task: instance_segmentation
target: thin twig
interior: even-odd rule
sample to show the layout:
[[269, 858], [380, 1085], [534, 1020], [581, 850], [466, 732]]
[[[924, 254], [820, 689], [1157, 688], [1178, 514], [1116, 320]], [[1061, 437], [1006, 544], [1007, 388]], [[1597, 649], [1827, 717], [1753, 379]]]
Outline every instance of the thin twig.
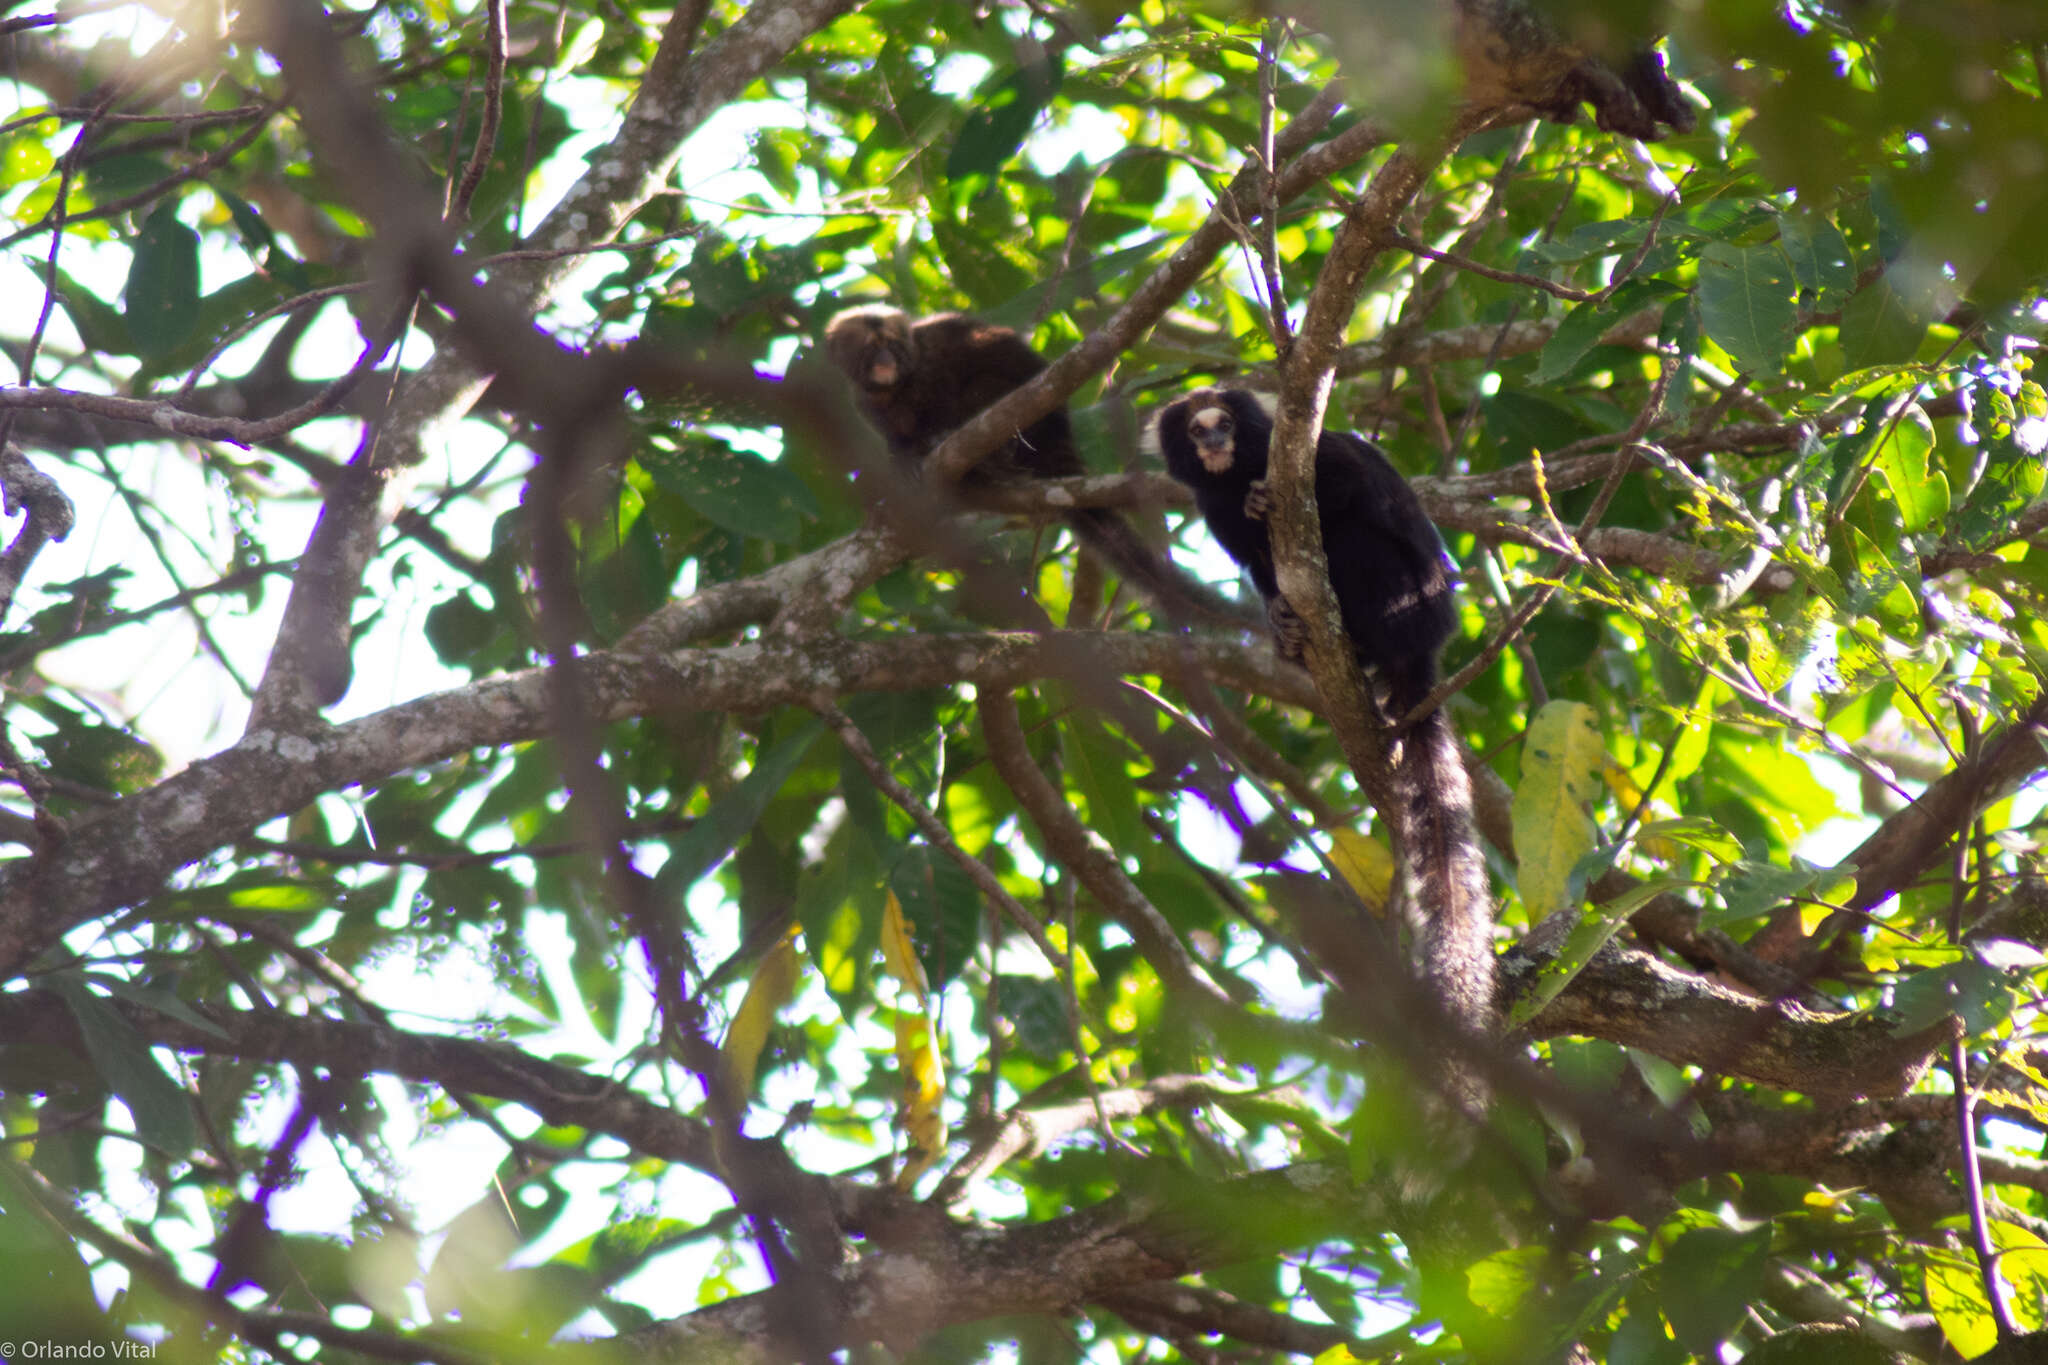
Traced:
[[1390, 228], [1380, 235], [1381, 241], [1427, 259], [1438, 261], [1460, 270], [1500, 282], [1520, 285], [1538, 290], [1568, 301], [1585, 302], [1595, 298], [1594, 292], [1560, 284], [1546, 278], [1521, 272], [1501, 270], [1453, 253], [1438, 250], [1396, 229]]
[[48, 213], [38, 220], [0, 239], [0, 249], [46, 230], [57, 230], [78, 223], [108, 218], [160, 199], [172, 188], [205, 175], [229, 162], [267, 132], [271, 117], [282, 107], [282, 100], [265, 105], [265, 115], [232, 140], [190, 165], [139, 191], [72, 213], [59, 213], [65, 201], [60, 197]]
[[504, 77], [506, 69], [507, 19], [506, 0], [486, 0], [486, 23], [488, 58], [482, 119], [470, 157], [454, 196], [448, 215], [449, 222], [466, 222], [473, 196], [485, 173], [494, 152], [502, 118]]
[[1264, 174], [1262, 202], [1262, 230], [1258, 242], [1270, 318], [1277, 354], [1284, 359], [1292, 347], [1293, 337], [1279, 266], [1277, 236], [1280, 213], [1277, 191], [1278, 177], [1275, 161], [1274, 138], [1278, 52], [1291, 36], [1292, 20], [1282, 20], [1277, 37], [1272, 22], [1267, 23], [1262, 39], [1259, 59], [1260, 81], [1260, 128], [1258, 153]]
[[1000, 881], [984, 862], [963, 850], [942, 821], [886, 768], [856, 724], [838, 706], [823, 702], [812, 709], [838, 733], [843, 744], [879, 790], [908, 815], [929, 842], [962, 869], [979, 890], [1031, 940], [1055, 971], [1064, 974], [1071, 972], [1071, 959], [1050, 942], [1036, 918], [1002, 886]]

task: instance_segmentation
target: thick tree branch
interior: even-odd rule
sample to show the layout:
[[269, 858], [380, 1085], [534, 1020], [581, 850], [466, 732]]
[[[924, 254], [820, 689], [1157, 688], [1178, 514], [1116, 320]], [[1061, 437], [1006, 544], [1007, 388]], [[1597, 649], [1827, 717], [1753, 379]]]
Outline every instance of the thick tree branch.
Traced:
[[[939, 1327], [1006, 1314], [1067, 1312], [1075, 1305], [1212, 1266], [1312, 1243], [1343, 1228], [1388, 1226], [1391, 1204], [1373, 1189], [1357, 1187], [1332, 1166], [1306, 1164], [1193, 1187], [1130, 1192], [1072, 1215], [1029, 1224], [982, 1229], [929, 1219], [904, 1226], [839, 1276], [840, 1301], [848, 1308], [846, 1346], [875, 1340], [902, 1352]], [[663, 1359], [769, 1362], [772, 1318], [766, 1296], [748, 1294], [628, 1335], [625, 1343]]]
[[[0, 869], [0, 971], [15, 970], [73, 925], [151, 896], [177, 870], [328, 791], [366, 784], [479, 747], [494, 747], [547, 734], [553, 723], [550, 669], [525, 670], [414, 700], [338, 726], [299, 735], [260, 731], [145, 790], [82, 816], [63, 848]], [[985, 688], [1011, 688], [1038, 677], [1069, 677], [1078, 663], [1104, 676], [1171, 673], [1186, 665], [1188, 644], [1164, 634], [1057, 632], [1031, 634], [931, 635], [857, 642], [828, 638], [642, 656], [602, 650], [578, 660], [583, 698], [599, 722], [668, 709], [754, 712], [866, 691], [911, 690], [970, 682]], [[1261, 645], [1204, 640], [1192, 646], [1198, 666], [1220, 683], [1300, 705], [1314, 704], [1304, 678]]]
[[[1896, 1021], [1877, 1014], [1817, 1013], [1790, 1002], [1741, 993], [1671, 967], [1649, 953], [1611, 943], [1528, 1026], [1535, 1037], [1592, 1036], [1637, 1047], [1679, 1063], [1809, 1095], [1839, 1099], [1904, 1094], [1925, 1072], [1938, 1049], [1956, 1034], [1952, 1018], [1910, 1034], [1897, 1034]], [[1503, 990], [1511, 996], [1533, 980], [1540, 963], [1520, 949], [1502, 958]]]
[[[1126, 300], [1105, 323], [1052, 363], [1048, 369], [958, 429], [932, 455], [926, 465], [936, 480], [954, 481], [1010, 435], [1060, 406], [1082, 383], [1111, 364], [1198, 281], [1219, 253], [1235, 241], [1239, 224], [1251, 222], [1266, 195], [1265, 174], [1253, 154], [1231, 182], [1205, 220]], [[1275, 156], [1294, 159], [1279, 172], [1278, 198], [1283, 204], [1386, 140], [1384, 131], [1368, 122], [1357, 123], [1320, 146], [1308, 150], [1307, 143], [1337, 112], [1339, 102], [1333, 88], [1324, 90], [1278, 137]]]
[[1059, 863], [1072, 871], [1105, 911], [1128, 931], [1159, 975], [1184, 1000], [1235, 1009], [1231, 1001], [1192, 957], [1171, 926], [1127, 876], [1111, 850], [1081, 824], [1062, 795], [1052, 786], [1029, 753], [1013, 699], [1006, 690], [978, 687], [979, 712], [991, 762], [1039, 828], [1040, 834]]
[[2048, 766], [2048, 696], [2043, 696], [2006, 728], [1986, 738], [1976, 751], [1946, 775], [1928, 786], [1910, 805], [1888, 818], [1842, 862], [1856, 872], [1857, 889], [1848, 906], [1856, 910], [1871, 910], [1909, 884], [1941, 857], [1944, 847], [1984, 809]]
[[[853, 0], [782, 0], [750, 6], [721, 38], [697, 54], [695, 24], [671, 27], [657, 51], [620, 133], [528, 241], [566, 254], [506, 264], [489, 294], [475, 290], [470, 271], [453, 258], [438, 210], [393, 146], [370, 102], [349, 76], [323, 11], [299, 0], [281, 0], [264, 11], [263, 41], [280, 59], [310, 137], [357, 203], [403, 296], [417, 282], [458, 308], [469, 337], [490, 337], [497, 355], [527, 353], [518, 384], [523, 399], [550, 416], [587, 415], [590, 405], [610, 396], [575, 383], [589, 372], [539, 358], [531, 317], [576, 264], [568, 249], [608, 240], [665, 180], [687, 134], [822, 25], [852, 7]], [[465, 413], [489, 381], [476, 356], [445, 347], [403, 387], [394, 408], [359, 450], [357, 479], [329, 498], [308, 547], [255, 708], [258, 725], [297, 730], [346, 689], [348, 619], [382, 524], [404, 499], [428, 429]]]
[[1271, 439], [1268, 480], [1274, 503], [1271, 526], [1274, 567], [1280, 591], [1308, 627], [1308, 665], [1325, 703], [1323, 711], [1347, 759], [1377, 810], [1394, 811], [1396, 798], [1371, 694], [1343, 632], [1322, 549], [1313, 478], [1314, 455], [1346, 329], [1371, 267], [1385, 249], [1384, 237], [1451, 147], [1486, 123], [1486, 118], [1468, 111], [1430, 147], [1401, 147], [1376, 171], [1363, 195], [1347, 210], [1311, 294], [1293, 350], [1283, 361], [1280, 402]]
[[[449, 1091], [513, 1101], [527, 1107], [549, 1124], [579, 1127], [615, 1136], [641, 1153], [713, 1173], [719, 1170], [708, 1125], [668, 1109], [616, 1082], [536, 1057], [509, 1044], [415, 1033], [385, 1025], [288, 1014], [282, 1011], [240, 1011], [207, 1005], [193, 1006], [191, 1018], [155, 1012], [114, 996], [106, 1004], [121, 1013], [150, 1043], [179, 1051], [322, 1068], [347, 1076], [381, 1073], [437, 1085]], [[33, 990], [0, 995], [0, 1035], [14, 1042], [61, 1046], [83, 1057], [87, 1055], [76, 1021], [62, 998], [52, 992]]]

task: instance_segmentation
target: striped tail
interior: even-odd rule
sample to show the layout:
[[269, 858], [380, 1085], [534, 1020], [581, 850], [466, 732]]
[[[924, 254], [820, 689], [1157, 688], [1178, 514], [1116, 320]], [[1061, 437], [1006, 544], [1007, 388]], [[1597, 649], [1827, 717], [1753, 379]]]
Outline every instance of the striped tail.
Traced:
[[[1418, 938], [1419, 976], [1446, 1017], [1468, 1035], [1465, 1046], [1496, 1034], [1498, 1022], [1491, 894], [1475, 828], [1471, 787], [1451, 722], [1441, 707], [1419, 721], [1403, 736], [1395, 772], [1403, 788], [1401, 841], [1414, 878], [1412, 897], [1422, 922]], [[1388, 678], [1396, 720], [1426, 697], [1434, 680], [1433, 666], [1415, 675]], [[1470, 1111], [1485, 1107], [1485, 1087], [1466, 1066], [1451, 1066], [1453, 1098]]]

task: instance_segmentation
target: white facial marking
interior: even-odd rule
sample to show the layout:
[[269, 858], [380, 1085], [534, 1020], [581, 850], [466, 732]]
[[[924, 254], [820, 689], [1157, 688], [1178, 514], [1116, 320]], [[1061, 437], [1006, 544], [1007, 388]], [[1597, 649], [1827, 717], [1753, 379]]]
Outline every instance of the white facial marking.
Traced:
[[1225, 408], [1213, 407], [1196, 412], [1190, 419], [1191, 432], [1194, 436], [1197, 454], [1206, 471], [1216, 474], [1225, 473], [1231, 468], [1234, 456], [1234, 443], [1231, 437], [1231, 415]]

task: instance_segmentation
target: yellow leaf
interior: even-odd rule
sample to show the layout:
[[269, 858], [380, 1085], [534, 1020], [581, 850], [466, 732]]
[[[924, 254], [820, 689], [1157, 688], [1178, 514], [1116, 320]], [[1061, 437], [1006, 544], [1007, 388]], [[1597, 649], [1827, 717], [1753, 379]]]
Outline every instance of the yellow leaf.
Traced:
[[1518, 862], [1517, 885], [1532, 922], [1565, 905], [1571, 870], [1594, 845], [1597, 831], [1587, 808], [1597, 789], [1596, 777], [1608, 760], [1591, 708], [1581, 703], [1559, 701], [1546, 704], [1531, 722], [1524, 741], [1520, 780], [1510, 807]]
[[2000, 1277], [2008, 1287], [2007, 1302], [2018, 1325], [2025, 1331], [2038, 1331], [2043, 1327], [2042, 1305], [2048, 1293], [2048, 1244], [2029, 1229], [2006, 1221], [1994, 1220], [1988, 1224], [1992, 1240], [2001, 1253], [1996, 1263]]
[[928, 988], [924, 972], [915, 952], [914, 945], [900, 902], [894, 891], [886, 892], [885, 912], [881, 937], [885, 968], [902, 983], [922, 1007], [928, 999]]
[[1380, 841], [1350, 829], [1332, 830], [1331, 861], [1363, 903], [1376, 915], [1383, 914], [1390, 894], [1395, 870], [1394, 860], [1387, 846]]
[[1825, 1186], [1818, 1186], [1815, 1190], [1807, 1192], [1802, 1198], [1802, 1202], [1809, 1208], [1822, 1211], [1833, 1212], [1850, 1208], [1853, 1197], [1861, 1191], [1862, 1187], [1854, 1186], [1839, 1190], [1831, 1189]]
[[[1601, 769], [1601, 775], [1623, 812], [1635, 811], [1644, 801], [1646, 794], [1627, 767], [1608, 756]], [[1661, 864], [1668, 865], [1680, 856], [1680, 848], [1673, 840], [1645, 830], [1637, 841], [1643, 852]]]
[[895, 1022], [895, 1050], [902, 1081], [899, 1122], [908, 1139], [909, 1151], [895, 1181], [897, 1189], [908, 1191], [943, 1153], [947, 1136], [942, 1110], [944, 1074], [930, 1018], [922, 1011], [898, 1011]]
[[1610, 757], [1602, 767], [1601, 776], [1622, 807], [1631, 809], [1642, 801], [1644, 793], [1628, 769]]
[[800, 977], [801, 962], [795, 946], [796, 929], [792, 928], [772, 947], [757, 966], [740, 1005], [729, 1024], [720, 1048], [720, 1062], [730, 1094], [737, 1100], [753, 1093], [757, 1063], [776, 1016], [793, 996]]
[[1924, 1295], [1950, 1345], [1967, 1360], [1986, 1353], [1997, 1341], [1997, 1330], [1974, 1256], [1941, 1249], [1929, 1249], [1923, 1269]]

